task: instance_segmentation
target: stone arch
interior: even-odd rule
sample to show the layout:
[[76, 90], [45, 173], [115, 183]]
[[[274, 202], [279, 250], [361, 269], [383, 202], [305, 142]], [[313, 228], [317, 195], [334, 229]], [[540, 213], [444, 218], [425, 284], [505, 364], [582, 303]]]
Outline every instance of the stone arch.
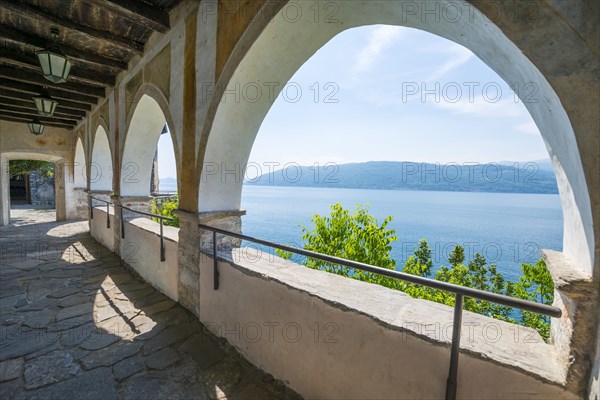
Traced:
[[[198, 175], [200, 179], [198, 201], [199, 212], [239, 210], [243, 180], [221, 174], [209, 174], [201, 169], [203, 165], [220, 165], [230, 169], [237, 165], [245, 166], [260, 125], [283, 86], [308, 58], [332, 38], [343, 31], [355, 27], [378, 24], [404, 26], [427, 31], [455, 42], [469, 49], [507, 82], [520, 84], [535, 83], [539, 93], [537, 102], [524, 102], [541, 133], [553, 163], [558, 182], [564, 217], [563, 251], [583, 273], [592, 274], [594, 266], [594, 236], [591, 201], [574, 129], [559, 97], [543, 74], [525, 54], [536, 52], [535, 44], [527, 43], [525, 49], [517, 47], [502, 30], [476, 8], [467, 3], [453, 3], [461, 16], [450, 21], [446, 18], [435, 21], [431, 18], [423, 18], [422, 13], [406, 13], [401, 2], [381, 1], [364, 2], [336, 1], [337, 10], [332, 23], [315, 23], [312, 15], [298, 18], [291, 23], [284, 7], [270, 19], [268, 13], [256, 19], [243, 35], [226, 65], [217, 85], [218, 91], [212, 100], [203, 134], [206, 145], [200, 148], [198, 156]], [[258, 82], [280, 82], [271, 96], [264, 93], [257, 101], [228, 102], [223, 93], [233, 93], [245, 84]], [[561, 63], [560, 58], [555, 58], [546, 65], [548, 75], [555, 74]], [[584, 99], [587, 88], [582, 85], [576, 88]], [[550, 13], [544, 17], [559, 20], [560, 16]], [[571, 115], [577, 115], [581, 111], [570, 107]], [[561, 21], [556, 21], [557, 26], [567, 26]], [[583, 138], [590, 132], [579, 132]], [[590, 107], [579, 102], [576, 106]], [[563, 91], [563, 96], [574, 96]]]
[[86, 157], [82, 139], [81, 137], [78, 137], [76, 143], [73, 168], [74, 184], [74, 188], [87, 188], [87, 172]]
[[134, 104], [128, 116], [122, 156], [121, 179], [120, 192], [121, 196], [141, 196], [146, 197], [150, 195], [150, 185], [152, 165], [157, 144], [166, 122], [168, 126], [172, 141], [178, 176], [180, 168], [179, 161], [179, 150], [175, 126], [169, 108], [168, 102], [162, 92], [155, 85], [147, 83], [140, 87], [134, 99]]
[[112, 153], [109, 141], [106, 124], [104, 121], [100, 120], [94, 134], [91, 161], [89, 167], [90, 190], [95, 191], [113, 191], [113, 174]]

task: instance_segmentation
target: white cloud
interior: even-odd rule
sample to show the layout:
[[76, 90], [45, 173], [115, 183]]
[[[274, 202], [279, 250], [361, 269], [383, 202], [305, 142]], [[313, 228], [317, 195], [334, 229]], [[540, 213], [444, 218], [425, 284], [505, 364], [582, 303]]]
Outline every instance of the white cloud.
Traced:
[[428, 81], [432, 81], [440, 78], [456, 68], [459, 67], [467, 62], [474, 56], [472, 52], [466, 48], [460, 45], [456, 44], [451, 44], [444, 49], [444, 53], [448, 54], [448, 59], [438, 67], [429, 74], [425, 80]]
[[401, 27], [384, 25], [385, 26], [380, 26], [370, 32], [368, 44], [358, 53], [355, 68], [357, 71], [364, 72], [370, 69], [384, 50], [388, 48], [401, 36], [405, 29]]

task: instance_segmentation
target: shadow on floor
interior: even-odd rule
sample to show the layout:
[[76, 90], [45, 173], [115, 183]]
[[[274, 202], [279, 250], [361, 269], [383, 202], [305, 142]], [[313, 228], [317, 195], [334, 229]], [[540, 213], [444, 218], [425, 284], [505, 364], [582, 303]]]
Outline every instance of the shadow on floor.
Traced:
[[50, 222], [0, 228], [0, 314], [1, 318], [0, 355], [0, 399], [69, 399], [294, 399], [299, 397], [281, 384], [250, 364], [223, 340], [211, 335], [195, 316], [133, 275], [118, 257], [96, 242], [89, 234], [87, 221], [67, 223]]

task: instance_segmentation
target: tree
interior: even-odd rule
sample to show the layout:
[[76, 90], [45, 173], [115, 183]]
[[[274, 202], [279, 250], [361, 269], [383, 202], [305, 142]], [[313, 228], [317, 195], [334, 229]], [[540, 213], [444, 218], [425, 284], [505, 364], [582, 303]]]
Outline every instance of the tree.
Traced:
[[[396, 262], [390, 255], [392, 242], [396, 240], [395, 230], [386, 228], [393, 218], [388, 216], [379, 226], [378, 221], [368, 213], [368, 207], [359, 206], [352, 212], [335, 203], [331, 207], [331, 215], [323, 217], [317, 214], [313, 216], [312, 221], [315, 225], [313, 231], [303, 226], [304, 249], [313, 251], [393, 270], [395, 269]], [[306, 258], [303, 264], [309, 267], [364, 281], [376, 283], [391, 288], [399, 288], [400, 283], [395, 279], [311, 258]], [[287, 259], [291, 258], [291, 253], [277, 251], [280, 256]]]
[[[333, 204], [330, 216], [313, 215], [314, 229], [303, 228], [304, 249], [394, 270], [397, 262], [391, 257], [392, 244], [396, 239], [395, 230], [386, 228], [393, 218], [388, 216], [380, 226], [376, 219], [368, 214], [368, 208], [359, 205], [353, 213], [345, 209], [339, 204]], [[449, 267], [442, 265], [435, 273], [433, 279], [519, 298], [551, 304], [553, 300], [553, 282], [543, 260], [539, 260], [536, 265], [522, 264], [522, 276], [518, 282], [507, 281], [494, 264], [488, 265], [484, 256], [478, 253], [465, 265], [465, 255], [463, 246], [456, 246], [448, 257]], [[308, 267], [321, 270], [403, 291], [416, 298], [429, 300], [453, 306], [456, 296], [452, 293], [342, 266], [307, 257], [303, 263]], [[549, 337], [550, 322], [543, 316], [472, 298], [465, 296], [464, 309], [509, 322], [517, 323], [536, 329], [545, 340]], [[426, 239], [421, 239], [412, 256], [407, 259], [403, 267], [403, 272], [428, 278], [432, 275], [434, 267], [431, 250]], [[287, 259], [291, 258], [292, 253], [277, 251], [280, 256]]]
[[[179, 227], [179, 218], [174, 212], [174, 210], [178, 209], [178, 196], [174, 196], [163, 200], [159, 203], [156, 198], [151, 201], [151, 213], [157, 214], [159, 215], [168, 217], [173, 219], [173, 221], [164, 220], [163, 224], [169, 226]], [[156, 222], [160, 222], [158, 218], [153, 218]]]
[[54, 171], [54, 164], [50, 162], [45, 161], [33, 160], [10, 160], [9, 163], [9, 174], [11, 178], [16, 176], [30, 174], [30, 173], [38, 170], [45, 176], [49, 178], [53, 177]]

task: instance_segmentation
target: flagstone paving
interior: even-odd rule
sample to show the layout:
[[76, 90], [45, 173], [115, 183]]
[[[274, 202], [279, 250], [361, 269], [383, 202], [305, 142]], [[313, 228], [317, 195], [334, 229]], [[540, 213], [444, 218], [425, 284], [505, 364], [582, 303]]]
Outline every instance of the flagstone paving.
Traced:
[[4, 399], [227, 399], [295, 399], [300, 398], [284, 386], [249, 363], [225, 342], [209, 333], [196, 317], [176, 303], [133, 276], [115, 255], [97, 243], [89, 234], [87, 221], [62, 223], [52, 222], [36, 223], [36, 215], [19, 209], [19, 224], [0, 228], [0, 397]]

